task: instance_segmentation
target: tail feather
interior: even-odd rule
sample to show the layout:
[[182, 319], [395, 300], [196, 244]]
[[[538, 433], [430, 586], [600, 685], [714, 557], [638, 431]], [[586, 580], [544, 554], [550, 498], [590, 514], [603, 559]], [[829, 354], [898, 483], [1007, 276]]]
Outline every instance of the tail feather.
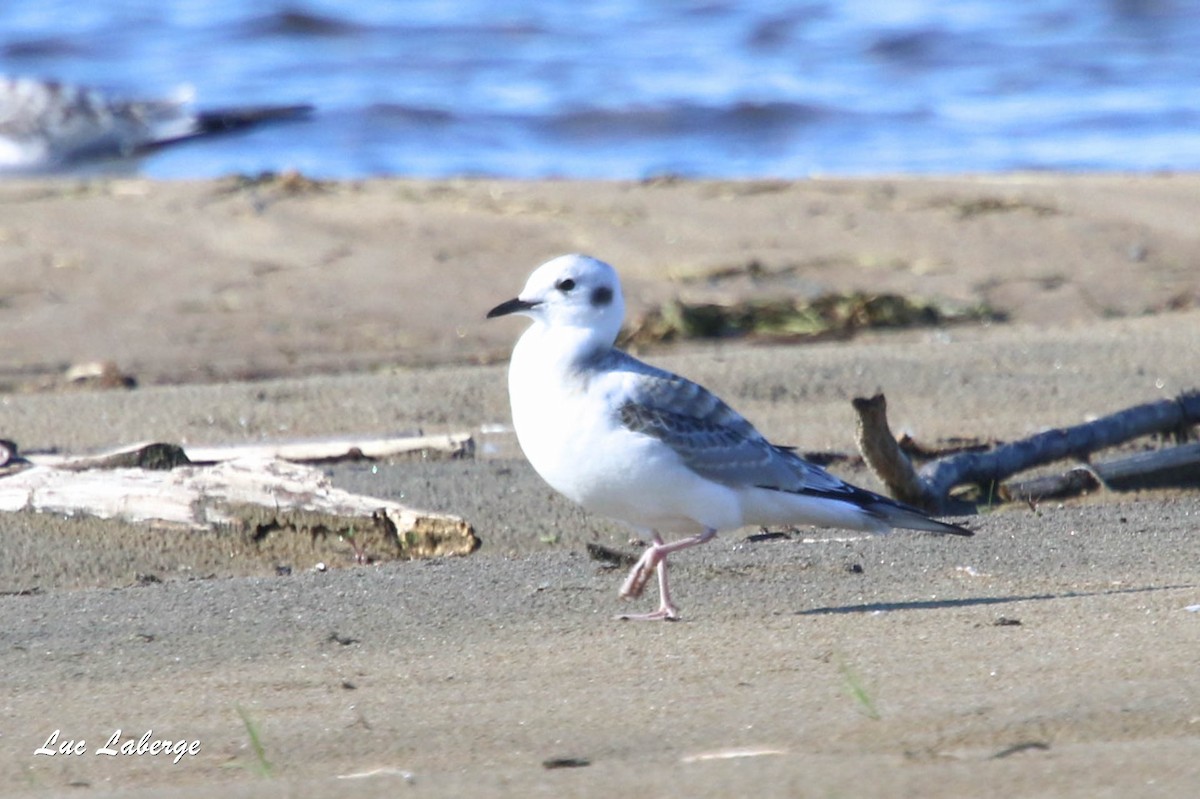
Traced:
[[932, 518], [916, 508], [881, 497], [876, 502], [863, 506], [865, 510], [881, 519], [893, 527], [897, 528], [917, 530], [941, 534], [950, 534], [964, 536], [974, 536], [973, 531], [955, 524], [940, 521]]
[[934, 519], [917, 508], [844, 482], [834, 490], [821, 490], [807, 489], [796, 493], [807, 496], [818, 497], [855, 506], [865, 515], [887, 527], [917, 530], [940, 534], [950, 534], [962, 536], [974, 536], [973, 532], [967, 528]]

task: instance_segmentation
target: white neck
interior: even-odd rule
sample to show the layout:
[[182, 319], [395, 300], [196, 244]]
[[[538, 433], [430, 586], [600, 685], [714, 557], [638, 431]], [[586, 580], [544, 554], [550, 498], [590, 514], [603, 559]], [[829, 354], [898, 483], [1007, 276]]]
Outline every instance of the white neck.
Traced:
[[512, 360], [514, 367], [534, 369], [538, 371], [553, 370], [560, 373], [570, 373], [583, 363], [609, 351], [614, 343], [608, 333], [591, 328], [558, 324], [552, 327], [535, 320], [528, 330], [520, 337], [513, 351]]

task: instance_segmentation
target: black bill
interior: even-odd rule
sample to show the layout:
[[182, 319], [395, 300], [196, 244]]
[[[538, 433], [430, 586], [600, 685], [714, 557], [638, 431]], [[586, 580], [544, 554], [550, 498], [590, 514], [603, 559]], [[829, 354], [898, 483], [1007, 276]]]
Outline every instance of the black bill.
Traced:
[[489, 319], [531, 309], [537, 306], [539, 303], [522, 300], [518, 298], [514, 298], [500, 304], [492, 309], [485, 315]]

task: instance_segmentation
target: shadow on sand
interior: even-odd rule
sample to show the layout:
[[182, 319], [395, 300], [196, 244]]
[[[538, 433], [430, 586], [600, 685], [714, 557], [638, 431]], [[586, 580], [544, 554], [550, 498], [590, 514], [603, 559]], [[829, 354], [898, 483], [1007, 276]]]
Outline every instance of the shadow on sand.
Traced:
[[1180, 584], [1176, 585], [1138, 587], [1086, 592], [1071, 592], [992, 597], [978, 597], [958, 599], [930, 600], [922, 600], [907, 602], [883, 602], [815, 608], [796, 612], [799, 615], [824, 615], [956, 608], [1033, 601], [1066, 599], [1164, 591], [1196, 588], [1196, 584]]

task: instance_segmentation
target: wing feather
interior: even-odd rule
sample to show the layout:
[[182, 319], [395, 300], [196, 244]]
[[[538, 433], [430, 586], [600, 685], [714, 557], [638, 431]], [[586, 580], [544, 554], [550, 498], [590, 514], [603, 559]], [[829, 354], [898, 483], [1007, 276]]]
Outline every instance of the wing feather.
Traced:
[[621, 424], [628, 430], [653, 437], [670, 447], [691, 470], [706, 478], [734, 488], [756, 487], [851, 503], [891, 526], [970, 536], [971, 530], [929, 518], [919, 510], [844, 482], [818, 466], [806, 462], [787, 447], [771, 444], [752, 424], [708, 390], [690, 380], [650, 366], [615, 349], [605, 356], [601, 372], [618, 381], [617, 413]]
[[654, 437], [673, 449], [687, 466], [706, 478], [734, 487], [760, 487], [792, 492], [815, 492], [842, 495], [851, 493], [849, 486], [818, 467], [806, 462], [785, 447], [772, 444], [754, 426], [722, 400], [700, 385], [684, 378], [649, 366], [615, 350], [613, 356], [621, 356], [619, 364], [611, 364], [625, 373], [623, 397], [618, 407], [620, 421], [629, 430]]

